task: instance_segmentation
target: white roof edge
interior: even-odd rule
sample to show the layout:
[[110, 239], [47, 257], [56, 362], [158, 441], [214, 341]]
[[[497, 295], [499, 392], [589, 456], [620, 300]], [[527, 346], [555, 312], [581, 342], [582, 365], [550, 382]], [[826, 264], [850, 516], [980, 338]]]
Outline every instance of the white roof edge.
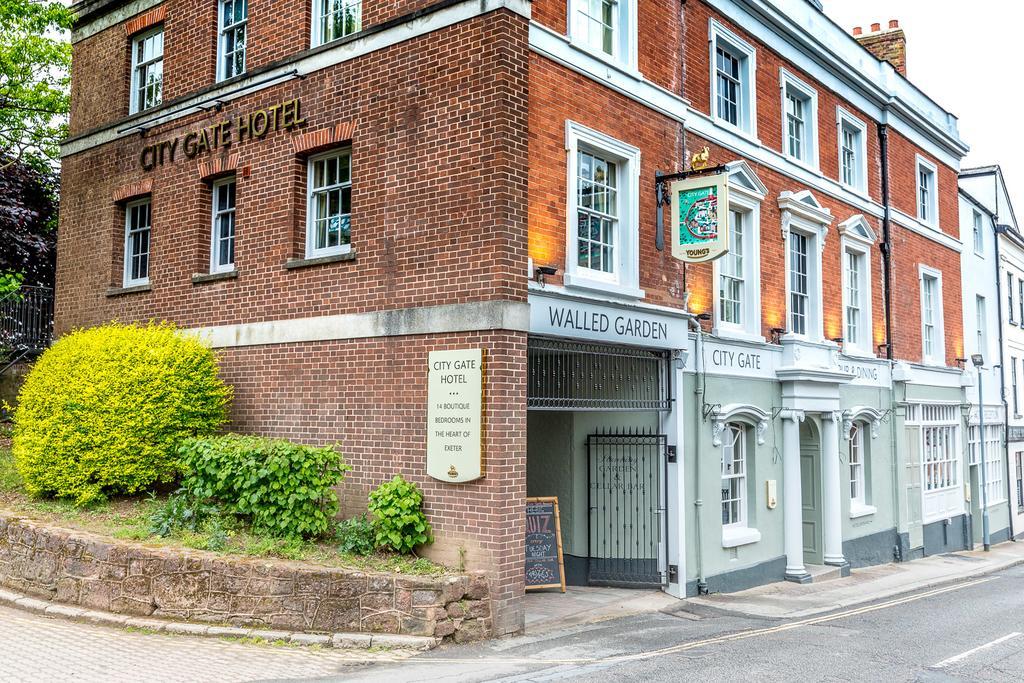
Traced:
[[899, 74], [892, 65], [875, 57], [825, 14], [803, 0], [714, 0], [713, 4], [724, 10], [730, 5], [745, 10], [793, 39], [793, 45], [882, 107], [897, 115], [955, 155], [964, 157], [970, 148], [959, 136], [957, 117], [940, 106], [925, 93]]

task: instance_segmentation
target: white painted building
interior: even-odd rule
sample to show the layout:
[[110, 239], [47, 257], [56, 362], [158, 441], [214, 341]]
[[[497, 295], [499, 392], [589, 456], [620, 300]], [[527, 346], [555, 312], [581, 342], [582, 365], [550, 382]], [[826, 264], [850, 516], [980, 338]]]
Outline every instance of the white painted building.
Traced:
[[[1024, 379], [1024, 240], [1021, 236], [999, 166], [964, 169], [960, 176], [961, 234], [965, 246], [962, 260], [965, 337], [965, 356], [974, 353], [980, 336], [976, 329], [971, 333], [972, 322], [977, 326], [978, 314], [968, 317], [969, 306], [980, 296], [990, 297], [995, 289], [999, 304], [988, 309], [988, 316], [996, 316], [995, 324], [988, 320], [987, 347], [1000, 354], [999, 382], [1005, 418], [997, 441], [986, 427], [987, 443], [998, 444], [1001, 450], [999, 464], [991, 463], [986, 471], [990, 504], [997, 507], [1006, 501], [1011, 521], [1010, 532], [1018, 536], [1024, 529], [1024, 392], [1019, 385]], [[976, 462], [977, 428], [972, 426], [969, 446], [971, 463]], [[985, 386], [986, 419], [991, 411], [991, 394]], [[968, 387], [968, 400], [976, 406], [977, 389]], [[972, 425], [976, 424], [976, 409], [971, 409]]]

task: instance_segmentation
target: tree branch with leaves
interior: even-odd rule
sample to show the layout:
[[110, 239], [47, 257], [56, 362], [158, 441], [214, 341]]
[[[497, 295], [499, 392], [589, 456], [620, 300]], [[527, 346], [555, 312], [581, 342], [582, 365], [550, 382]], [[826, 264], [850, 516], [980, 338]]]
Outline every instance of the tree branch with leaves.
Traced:
[[3, 155], [0, 168], [22, 160], [26, 156], [47, 159], [55, 163], [59, 158], [59, 143], [67, 134], [67, 116], [69, 109], [69, 76], [71, 53], [68, 32], [73, 22], [73, 12], [60, 2], [42, 2], [35, 0], [0, 0], [0, 151]]

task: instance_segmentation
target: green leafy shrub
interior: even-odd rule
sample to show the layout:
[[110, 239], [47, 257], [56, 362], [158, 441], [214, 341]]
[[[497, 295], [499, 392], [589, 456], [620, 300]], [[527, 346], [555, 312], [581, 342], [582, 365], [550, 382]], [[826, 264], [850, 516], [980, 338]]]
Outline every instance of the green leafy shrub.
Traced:
[[253, 532], [288, 538], [305, 538], [322, 536], [328, 532], [338, 508], [338, 499], [333, 487], [340, 483], [349, 468], [334, 448], [309, 446], [251, 436], [227, 435], [218, 437], [190, 439], [181, 444], [178, 453], [186, 472], [182, 485], [184, 491], [195, 500], [216, 502], [227, 513], [244, 517], [250, 522]]
[[199, 532], [208, 519], [218, 514], [218, 510], [215, 506], [198, 501], [183, 491], [178, 491], [157, 507], [150, 517], [150, 532], [154, 535], [161, 537], [168, 537], [179, 531]]
[[180, 473], [175, 449], [182, 439], [215, 432], [225, 421], [232, 390], [218, 378], [216, 355], [196, 338], [182, 334], [169, 324], [131, 325], [108, 325], [66, 334], [41, 356], [25, 379], [16, 408], [13, 453], [28, 494], [70, 498], [83, 505], [110, 494], [130, 494], [145, 490], [156, 482], [172, 482]]
[[338, 524], [336, 534], [339, 552], [346, 554], [363, 555], [368, 555], [374, 552], [376, 548], [376, 539], [373, 525], [364, 514], [359, 516], [348, 519]]
[[374, 516], [375, 541], [378, 547], [387, 548], [399, 553], [406, 554], [411, 553], [418, 546], [433, 541], [431, 528], [422, 509], [422, 495], [415, 484], [405, 481], [401, 475], [397, 475], [390, 481], [382, 484], [369, 494], [369, 510]]

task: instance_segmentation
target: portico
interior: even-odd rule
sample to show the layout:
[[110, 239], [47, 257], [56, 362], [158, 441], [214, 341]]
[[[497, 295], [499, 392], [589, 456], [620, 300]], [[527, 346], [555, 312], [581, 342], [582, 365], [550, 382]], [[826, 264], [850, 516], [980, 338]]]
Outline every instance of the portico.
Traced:
[[848, 573], [849, 565], [843, 553], [842, 480], [840, 469], [839, 432], [844, 417], [840, 409], [840, 386], [849, 382], [854, 374], [837, 369], [834, 357], [837, 353], [836, 346], [784, 337], [782, 365], [775, 371], [782, 388], [782, 432], [784, 549], [786, 557], [785, 579], [802, 583], [811, 582], [806, 564], [818, 561], [819, 554], [823, 564], [842, 568], [844, 574]]

